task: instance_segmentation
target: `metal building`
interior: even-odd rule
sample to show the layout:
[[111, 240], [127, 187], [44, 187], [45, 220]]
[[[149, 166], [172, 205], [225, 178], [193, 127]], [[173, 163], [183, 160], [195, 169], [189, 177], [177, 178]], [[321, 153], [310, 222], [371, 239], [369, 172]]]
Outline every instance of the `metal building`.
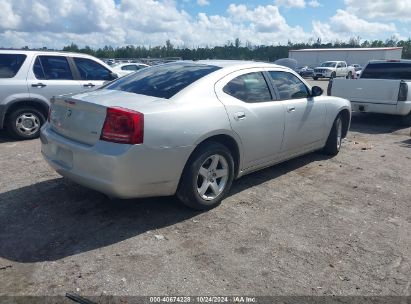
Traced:
[[346, 61], [348, 65], [353, 64], [359, 64], [363, 66], [371, 60], [389, 59], [393, 60], [397, 59], [401, 59], [403, 47], [384, 47], [382, 48], [343, 48], [321, 49], [311, 49], [289, 50], [289, 58], [297, 60], [299, 66], [307, 66], [314, 67], [318, 66], [325, 61]]

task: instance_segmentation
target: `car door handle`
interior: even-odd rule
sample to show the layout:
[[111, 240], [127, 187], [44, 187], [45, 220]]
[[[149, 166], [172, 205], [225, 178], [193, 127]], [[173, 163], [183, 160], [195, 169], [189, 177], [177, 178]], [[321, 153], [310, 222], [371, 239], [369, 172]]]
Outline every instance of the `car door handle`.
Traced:
[[236, 112], [234, 115], [234, 119], [238, 121], [238, 120], [242, 120], [246, 118], [246, 116], [244, 112]]
[[87, 83], [89, 84], [84, 84], [83, 87], [85, 87], [90, 88], [96, 86], [92, 83]]
[[293, 106], [288, 106], [287, 108], [287, 112], [290, 113], [291, 112], [295, 112], [296, 108]]
[[46, 87], [46, 85], [42, 83], [36, 83], [38, 84], [34, 84], [30, 85], [33, 87], [40, 88]]

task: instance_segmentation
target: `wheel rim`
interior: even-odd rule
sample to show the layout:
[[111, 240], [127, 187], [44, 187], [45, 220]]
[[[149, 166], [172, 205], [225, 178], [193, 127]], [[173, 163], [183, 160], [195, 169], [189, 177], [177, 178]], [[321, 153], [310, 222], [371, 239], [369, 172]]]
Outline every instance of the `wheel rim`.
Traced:
[[337, 149], [339, 150], [341, 146], [342, 136], [342, 122], [340, 118], [339, 119], [338, 118], [336, 122], [337, 138]]
[[217, 154], [215, 154], [208, 157], [203, 163], [200, 167], [199, 171], [197, 175], [197, 189], [198, 193], [203, 200], [209, 201], [213, 200], [219, 196], [224, 190], [228, 181], [229, 173], [228, 163], [224, 156]]
[[36, 115], [32, 113], [28, 112], [27, 113], [23, 113], [18, 116], [15, 123], [17, 129], [19, 133], [26, 136], [30, 136], [36, 133], [39, 129], [41, 124], [40, 123], [40, 118]]

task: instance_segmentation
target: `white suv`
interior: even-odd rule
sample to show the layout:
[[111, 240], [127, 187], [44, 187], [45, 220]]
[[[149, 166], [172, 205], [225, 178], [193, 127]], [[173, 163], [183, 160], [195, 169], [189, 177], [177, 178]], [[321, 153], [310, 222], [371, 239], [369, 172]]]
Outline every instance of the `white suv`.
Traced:
[[91, 90], [95, 89], [118, 77], [109, 66], [96, 58], [88, 55], [82, 54], [63, 52], [12, 50], [0, 50], [0, 129], [6, 128], [9, 134], [18, 139], [29, 139], [38, 137], [40, 128], [47, 116], [49, 105], [49, 101], [52, 96]]

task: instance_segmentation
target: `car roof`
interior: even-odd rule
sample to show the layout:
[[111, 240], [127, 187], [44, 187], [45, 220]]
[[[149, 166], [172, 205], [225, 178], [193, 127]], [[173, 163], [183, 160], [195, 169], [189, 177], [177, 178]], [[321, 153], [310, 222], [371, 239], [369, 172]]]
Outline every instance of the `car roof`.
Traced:
[[74, 56], [85, 57], [89, 57], [96, 58], [92, 56], [84, 53], [68, 52], [61, 51], [41, 50], [27, 50], [7, 49], [0, 49], [0, 54], [38, 54], [57, 55]]
[[394, 59], [390, 60], [391, 59], [386, 59], [384, 60], [372, 60], [369, 62], [370, 64], [381, 63], [411, 63], [411, 60], [403, 59], [397, 59], [399, 60]]

